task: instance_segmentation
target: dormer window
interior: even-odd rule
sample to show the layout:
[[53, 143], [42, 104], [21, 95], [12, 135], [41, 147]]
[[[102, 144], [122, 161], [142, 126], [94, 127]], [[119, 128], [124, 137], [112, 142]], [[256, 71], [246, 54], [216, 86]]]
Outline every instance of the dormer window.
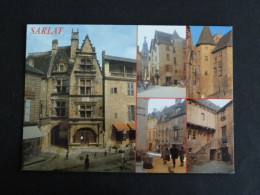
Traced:
[[91, 72], [92, 70], [92, 65], [93, 67], [92, 63], [92, 59], [88, 58], [84, 59], [81, 59], [80, 68], [79, 66], [80, 70], [81, 71]]
[[60, 65], [60, 71], [63, 72], [64, 70], [64, 65]]

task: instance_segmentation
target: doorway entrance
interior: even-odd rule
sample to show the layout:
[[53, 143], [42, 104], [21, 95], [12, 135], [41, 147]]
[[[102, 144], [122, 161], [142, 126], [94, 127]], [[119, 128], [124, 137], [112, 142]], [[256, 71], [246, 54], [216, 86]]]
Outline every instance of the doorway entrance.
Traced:
[[217, 160], [217, 150], [215, 149], [210, 149], [210, 160]]
[[228, 147], [222, 147], [222, 160], [225, 161], [229, 161], [230, 159], [229, 158]]
[[68, 135], [67, 130], [61, 130], [60, 125], [56, 125], [58, 126], [53, 127], [51, 131], [51, 145], [61, 146], [62, 147], [66, 147], [68, 144]]
[[171, 77], [166, 77], [166, 84], [169, 85], [171, 84]]
[[76, 143], [85, 144], [96, 143], [96, 139], [97, 137], [95, 133], [92, 129], [88, 128], [84, 128], [84, 129], [77, 130], [77, 131], [74, 136], [74, 142]]

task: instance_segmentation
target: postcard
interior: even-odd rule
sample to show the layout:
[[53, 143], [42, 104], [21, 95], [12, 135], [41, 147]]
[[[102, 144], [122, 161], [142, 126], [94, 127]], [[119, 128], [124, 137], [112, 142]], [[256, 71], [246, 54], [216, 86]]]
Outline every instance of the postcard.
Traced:
[[172, 25], [166, 26], [144, 25], [98, 25], [28, 24], [26, 36], [25, 83], [24, 104], [24, 119], [22, 145], [22, 171], [47, 171], [92, 172], [145, 173], [172, 173], [176, 174], [205, 173], [234, 173], [234, 137], [233, 114], [233, 79], [232, 26], [182, 26]]

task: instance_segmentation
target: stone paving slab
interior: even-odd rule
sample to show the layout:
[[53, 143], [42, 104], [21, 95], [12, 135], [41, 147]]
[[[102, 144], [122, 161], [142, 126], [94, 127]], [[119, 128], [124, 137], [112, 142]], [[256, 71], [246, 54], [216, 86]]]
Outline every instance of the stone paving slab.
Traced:
[[234, 173], [234, 166], [233, 164], [229, 164], [223, 161], [209, 161], [211, 162], [200, 165], [191, 167], [188, 167], [187, 172], [190, 173]]
[[144, 90], [143, 88], [137, 88], [137, 97], [155, 97], [172, 98], [185, 98], [186, 94], [186, 88], [175, 87], [169, 86], [151, 86], [147, 88], [149, 89]]

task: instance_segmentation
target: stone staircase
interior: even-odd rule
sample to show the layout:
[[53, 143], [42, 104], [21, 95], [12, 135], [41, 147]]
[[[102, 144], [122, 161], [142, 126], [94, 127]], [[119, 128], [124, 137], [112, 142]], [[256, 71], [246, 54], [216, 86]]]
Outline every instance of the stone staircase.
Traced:
[[210, 161], [210, 153], [209, 153], [212, 143], [212, 141], [210, 141], [206, 144], [200, 149], [195, 153], [188, 153], [187, 158], [187, 166], [190, 167], [196, 165], [204, 164], [205, 163]]

